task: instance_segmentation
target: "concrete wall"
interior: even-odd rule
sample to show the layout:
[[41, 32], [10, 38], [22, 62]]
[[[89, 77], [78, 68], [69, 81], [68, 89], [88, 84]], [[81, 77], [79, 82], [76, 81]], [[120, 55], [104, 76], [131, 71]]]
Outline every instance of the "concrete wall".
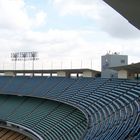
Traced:
[[14, 72], [6, 72], [5, 71], [4, 76], [15, 76]]
[[60, 72], [57, 72], [57, 76], [60, 77], [66, 77], [66, 75], [67, 77], [66, 72], [62, 71], [58, 71]]
[[118, 72], [114, 70], [108, 69], [104, 70], [101, 74], [101, 77], [104, 78], [118, 78]]
[[128, 74], [127, 71], [123, 70], [120, 70], [118, 73], [118, 78], [123, 79], [127, 79], [128, 78]]
[[84, 71], [83, 73], [83, 77], [94, 77], [96, 76], [92, 74], [94, 73], [90, 71]]

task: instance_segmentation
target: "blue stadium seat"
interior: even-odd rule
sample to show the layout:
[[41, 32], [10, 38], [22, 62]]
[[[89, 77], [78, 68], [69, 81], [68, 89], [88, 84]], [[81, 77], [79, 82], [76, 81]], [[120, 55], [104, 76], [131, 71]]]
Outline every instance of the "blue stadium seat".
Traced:
[[[53, 139], [55, 140], [58, 136], [62, 140], [79, 140], [83, 134], [82, 139], [89, 140], [113, 140], [122, 139], [120, 140], [129, 139], [138, 139], [140, 135], [139, 133], [140, 127], [140, 85], [139, 81], [132, 80], [97, 78], [81, 78], [49, 77], [0, 77], [0, 93], [5, 95], [1, 96], [0, 101], [0, 108], [4, 108], [6, 109], [0, 112], [0, 119], [8, 119], [13, 122], [18, 123], [22, 125], [30, 128], [41, 135], [46, 139]], [[76, 109], [77, 108], [81, 109], [85, 113], [86, 117]], [[20, 97], [5, 96], [7, 95], [19, 95], [24, 97], [19, 98]], [[83, 136], [86, 127], [88, 127], [87, 132]], [[61, 103], [62, 102], [73, 106], [71, 106], [68, 106]], [[59, 101], [54, 103], [51, 100]], [[49, 108], [45, 109], [47, 105]], [[13, 108], [9, 105], [12, 104]], [[31, 96], [31, 98], [26, 96]], [[15, 99], [17, 98], [20, 100]], [[75, 108], [71, 107], [74, 106]]]

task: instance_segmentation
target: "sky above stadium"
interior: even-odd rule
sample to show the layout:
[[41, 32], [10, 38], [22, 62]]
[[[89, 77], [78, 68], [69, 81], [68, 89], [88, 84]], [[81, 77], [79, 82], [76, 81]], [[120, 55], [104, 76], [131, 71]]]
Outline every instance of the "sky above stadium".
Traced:
[[[108, 52], [119, 52], [120, 54], [124, 54], [129, 55], [129, 63], [136, 62], [140, 62], [140, 45], [140, 31], [134, 27], [125, 19], [114, 10], [101, 0], [0, 0], [0, 53], [1, 57], [0, 64], [0, 69], [14, 68], [13, 63], [10, 58], [10, 53], [12, 52], [37, 51], [39, 54], [39, 60], [35, 64], [35, 69], [66, 68], [90, 68], [100, 70], [101, 60], [101, 55], [104, 55]], [[26, 69], [31, 69], [31, 62], [26, 62]], [[22, 62], [18, 62], [16, 67], [22, 68]]]

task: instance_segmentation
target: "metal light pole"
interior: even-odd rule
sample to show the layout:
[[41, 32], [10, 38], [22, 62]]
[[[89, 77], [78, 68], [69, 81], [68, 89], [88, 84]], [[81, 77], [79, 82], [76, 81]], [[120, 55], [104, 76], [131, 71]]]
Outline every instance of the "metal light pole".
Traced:
[[25, 76], [25, 63], [27, 55], [26, 51], [25, 53], [24, 51], [22, 54], [23, 62], [23, 66], [24, 74]]
[[39, 54], [36, 52], [32, 52], [31, 55], [32, 63], [32, 67], [33, 75], [34, 77], [34, 61], [39, 59], [37, 55]]

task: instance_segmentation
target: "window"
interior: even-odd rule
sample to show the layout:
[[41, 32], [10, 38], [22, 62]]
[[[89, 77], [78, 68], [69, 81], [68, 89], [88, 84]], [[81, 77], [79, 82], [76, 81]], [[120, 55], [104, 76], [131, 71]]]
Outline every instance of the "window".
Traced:
[[123, 58], [121, 61], [121, 64], [125, 64], [125, 60]]

